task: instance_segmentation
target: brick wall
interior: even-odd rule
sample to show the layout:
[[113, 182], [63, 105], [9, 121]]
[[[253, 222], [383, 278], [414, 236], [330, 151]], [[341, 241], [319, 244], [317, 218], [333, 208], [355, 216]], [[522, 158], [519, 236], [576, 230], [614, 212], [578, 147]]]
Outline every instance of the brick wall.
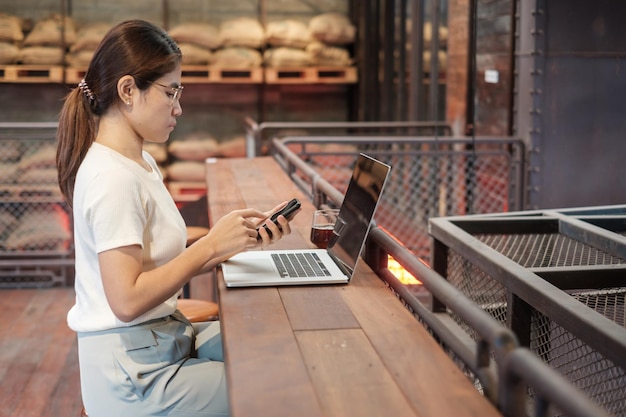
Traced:
[[[475, 130], [477, 135], [507, 135], [509, 127], [509, 106], [511, 83], [510, 57], [512, 46], [510, 41], [511, 31], [511, 10], [512, 0], [479, 0], [477, 14], [476, 91]], [[465, 118], [467, 97], [468, 63], [469, 8], [467, 0], [449, 0], [449, 27], [447, 89], [447, 120], [459, 134], [464, 134], [466, 122]], [[495, 83], [485, 81], [485, 70], [497, 71], [499, 80]]]

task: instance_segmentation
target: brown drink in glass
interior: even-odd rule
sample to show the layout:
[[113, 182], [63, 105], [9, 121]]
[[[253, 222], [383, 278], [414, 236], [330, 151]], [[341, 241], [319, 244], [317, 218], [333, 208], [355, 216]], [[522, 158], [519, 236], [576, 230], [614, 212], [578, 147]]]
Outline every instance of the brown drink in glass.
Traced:
[[325, 209], [323, 210], [318, 210], [314, 212], [311, 233], [311, 242], [320, 248], [324, 249], [328, 247], [328, 243], [333, 233], [334, 226], [339, 210], [337, 209]]

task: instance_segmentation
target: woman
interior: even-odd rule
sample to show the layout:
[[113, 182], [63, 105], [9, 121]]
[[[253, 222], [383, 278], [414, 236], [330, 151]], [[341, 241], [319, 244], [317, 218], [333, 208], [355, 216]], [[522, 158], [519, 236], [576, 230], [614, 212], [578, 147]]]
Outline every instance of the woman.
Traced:
[[257, 240], [257, 225], [271, 214], [252, 209], [236, 210], [215, 223], [208, 234], [186, 249], [186, 228], [181, 215], [163, 184], [163, 178], [153, 158], [141, 149], [145, 141], [166, 143], [181, 113], [181, 51], [164, 31], [145, 21], [134, 20], [121, 23], [110, 30], [97, 49], [83, 80], [66, 98], [59, 120], [57, 162], [60, 189], [73, 211], [75, 242], [75, 278], [76, 302], [68, 314], [68, 325], [77, 332], [83, 402], [89, 417], [186, 416], [223, 416], [229, 414], [218, 322], [192, 326], [176, 309], [176, 301], [182, 287], [195, 275], [211, 269], [234, 254], [254, 247], [267, 245], [290, 233], [289, 222], [281, 215], [278, 226], [269, 220], [264, 222], [271, 234], [262, 227]]

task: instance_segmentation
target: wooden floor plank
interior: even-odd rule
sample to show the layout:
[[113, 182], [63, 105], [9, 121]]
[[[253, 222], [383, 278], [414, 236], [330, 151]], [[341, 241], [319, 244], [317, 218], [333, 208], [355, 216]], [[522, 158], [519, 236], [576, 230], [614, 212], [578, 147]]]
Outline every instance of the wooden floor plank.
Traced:
[[76, 349], [76, 335], [67, 327], [66, 315], [74, 300], [74, 292], [72, 288], [49, 288], [47, 289], [24, 289], [0, 290], [0, 308], [9, 313], [11, 318], [0, 326], [0, 407], [0, 417], [38, 417], [79, 416], [82, 405], [80, 399], [78, 360]]
[[[20, 416], [30, 416], [37, 417], [45, 415], [49, 403], [52, 399], [51, 395], [63, 371], [63, 366], [76, 337], [74, 333], [67, 326], [65, 318], [67, 311], [64, 305], [54, 302], [39, 321], [41, 324], [38, 333], [47, 335], [44, 339], [47, 343], [38, 345], [37, 349], [41, 351], [41, 359], [36, 366], [33, 376], [29, 379], [28, 384], [24, 386], [21, 395], [21, 399], [16, 406], [14, 413]], [[59, 292], [56, 296], [60, 297], [66, 295]]]

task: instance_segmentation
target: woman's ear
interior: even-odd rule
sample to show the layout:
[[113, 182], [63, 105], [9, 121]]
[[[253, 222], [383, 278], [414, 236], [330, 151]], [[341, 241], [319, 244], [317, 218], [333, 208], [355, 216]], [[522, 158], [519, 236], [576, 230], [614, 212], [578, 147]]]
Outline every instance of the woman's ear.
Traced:
[[119, 79], [117, 85], [117, 89], [118, 95], [123, 103], [130, 106], [133, 102], [133, 93], [136, 89], [136, 84], [134, 78], [130, 75], [125, 75]]

